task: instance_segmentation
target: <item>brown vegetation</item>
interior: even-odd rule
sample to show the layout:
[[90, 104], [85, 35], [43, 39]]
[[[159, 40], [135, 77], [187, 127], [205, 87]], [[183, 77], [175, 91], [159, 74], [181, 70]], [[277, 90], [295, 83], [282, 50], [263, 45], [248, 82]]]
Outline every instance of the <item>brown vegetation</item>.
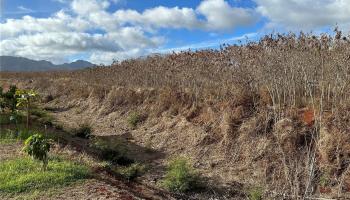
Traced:
[[[304, 34], [270, 35], [257, 42], [252, 42], [242, 45], [223, 45], [220, 50], [206, 50], [175, 53], [168, 55], [154, 55], [148, 57], [117, 62], [111, 65], [77, 71], [30, 73], [2, 73], [1, 77], [25, 87], [33, 88], [50, 97], [46, 105], [59, 107], [63, 110], [75, 109], [77, 122], [83, 117], [95, 122], [95, 134], [100, 134], [104, 131], [115, 131], [115, 126], [122, 126], [119, 130], [129, 129], [116, 117], [126, 117], [129, 110], [138, 110], [149, 115], [141, 127], [130, 131], [138, 143], [151, 143], [155, 148], [164, 150], [169, 154], [185, 154], [193, 158], [200, 167], [204, 174], [222, 183], [229, 184], [236, 181], [255, 187], [263, 187], [266, 195], [285, 195], [291, 198], [302, 198], [312, 196], [340, 197], [346, 195], [350, 187], [350, 91], [350, 37], [342, 35], [337, 29], [334, 37], [327, 35], [316, 36]], [[73, 116], [69, 116], [67, 120], [72, 122]], [[65, 115], [74, 113], [68, 110]], [[114, 128], [106, 127], [101, 122]], [[329, 191], [325, 195], [322, 191]]]

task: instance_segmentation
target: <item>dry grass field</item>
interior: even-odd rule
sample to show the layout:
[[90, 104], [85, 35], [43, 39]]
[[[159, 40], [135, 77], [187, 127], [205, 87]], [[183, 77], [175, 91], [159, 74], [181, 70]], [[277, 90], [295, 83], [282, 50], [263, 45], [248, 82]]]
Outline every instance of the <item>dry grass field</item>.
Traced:
[[[92, 135], [111, 141], [115, 138], [125, 140], [127, 151], [134, 160], [147, 163], [152, 168], [141, 179], [159, 188], [158, 182], [164, 175], [164, 166], [170, 158], [181, 156], [190, 159], [193, 166], [206, 180], [208, 191], [215, 191], [223, 199], [239, 198], [300, 199], [315, 197], [343, 199], [350, 198], [350, 41], [350, 37], [336, 30], [334, 36], [323, 34], [317, 36], [301, 33], [297, 36], [292, 34], [266, 36], [257, 42], [250, 42], [239, 45], [224, 45], [218, 50], [187, 51], [165, 55], [156, 55], [114, 63], [110, 66], [102, 66], [76, 71], [16, 73], [4, 72], [0, 73], [3, 89], [13, 84], [21, 88], [29, 88], [37, 90], [42, 98], [41, 107], [49, 112], [66, 131], [72, 130], [86, 123], [92, 128]], [[193, 198], [204, 197], [194, 193]]]

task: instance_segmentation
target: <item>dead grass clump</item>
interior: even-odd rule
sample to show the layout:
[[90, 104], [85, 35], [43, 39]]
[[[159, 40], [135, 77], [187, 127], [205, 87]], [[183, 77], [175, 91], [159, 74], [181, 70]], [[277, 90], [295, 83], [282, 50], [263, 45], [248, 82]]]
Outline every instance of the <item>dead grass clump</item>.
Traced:
[[109, 93], [110, 89], [110, 88], [103, 85], [94, 85], [96, 86], [92, 86], [91, 96], [98, 99], [98, 100], [102, 100], [106, 98], [108, 93]]
[[290, 119], [288, 117], [277, 122], [274, 127], [274, 134], [276, 137], [278, 143], [281, 147], [284, 152], [292, 157], [294, 156], [293, 154], [302, 150], [306, 148], [310, 148], [311, 142], [315, 139], [316, 135], [315, 130], [312, 129], [301, 125], [298, 121], [293, 121]]
[[134, 106], [139, 105], [144, 102], [147, 97], [148, 97], [148, 93], [144, 92], [136, 91], [132, 89], [121, 87], [112, 87], [112, 89], [107, 93], [106, 98], [103, 105], [104, 109], [104, 113], [109, 113], [115, 111], [118, 107], [123, 106]]
[[318, 142], [318, 149], [320, 156], [320, 167], [329, 172], [337, 177], [345, 171], [349, 165], [350, 155], [350, 138], [349, 134], [336, 129], [330, 129], [322, 128], [320, 131], [320, 138]]
[[170, 109], [171, 109], [171, 113], [176, 114], [183, 110], [189, 109], [192, 106], [193, 100], [190, 95], [186, 93], [175, 91], [169, 88], [165, 88], [160, 91], [157, 101], [158, 104], [156, 112], [159, 114]]

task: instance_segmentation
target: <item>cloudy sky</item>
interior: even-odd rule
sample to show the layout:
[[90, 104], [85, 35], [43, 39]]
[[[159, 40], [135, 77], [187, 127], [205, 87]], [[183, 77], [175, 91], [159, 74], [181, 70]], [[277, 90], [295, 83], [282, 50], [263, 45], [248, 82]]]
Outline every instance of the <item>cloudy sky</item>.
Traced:
[[265, 33], [295, 31], [329, 31], [337, 25], [348, 32], [350, 25], [350, 0], [201, 0], [78, 0], [0, 0], [1, 4], [0, 35], [0, 55], [22, 56], [37, 60], [45, 59], [57, 63], [84, 59], [97, 64], [103, 63], [108, 65], [113, 59], [120, 60], [159, 52], [163, 53], [180, 50], [215, 47], [222, 43], [234, 43], [242, 39], [256, 40]]

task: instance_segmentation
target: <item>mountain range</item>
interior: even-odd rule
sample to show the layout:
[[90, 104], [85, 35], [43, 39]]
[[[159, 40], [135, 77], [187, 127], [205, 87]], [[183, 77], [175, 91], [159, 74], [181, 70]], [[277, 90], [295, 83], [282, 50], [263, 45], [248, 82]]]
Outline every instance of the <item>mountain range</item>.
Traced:
[[22, 71], [42, 71], [63, 70], [72, 70], [95, 66], [95, 65], [87, 61], [81, 60], [74, 61], [74, 62], [55, 65], [49, 61], [43, 60], [38, 61], [22, 57], [6, 56], [0, 56], [0, 71], [17, 71], [15, 72]]

